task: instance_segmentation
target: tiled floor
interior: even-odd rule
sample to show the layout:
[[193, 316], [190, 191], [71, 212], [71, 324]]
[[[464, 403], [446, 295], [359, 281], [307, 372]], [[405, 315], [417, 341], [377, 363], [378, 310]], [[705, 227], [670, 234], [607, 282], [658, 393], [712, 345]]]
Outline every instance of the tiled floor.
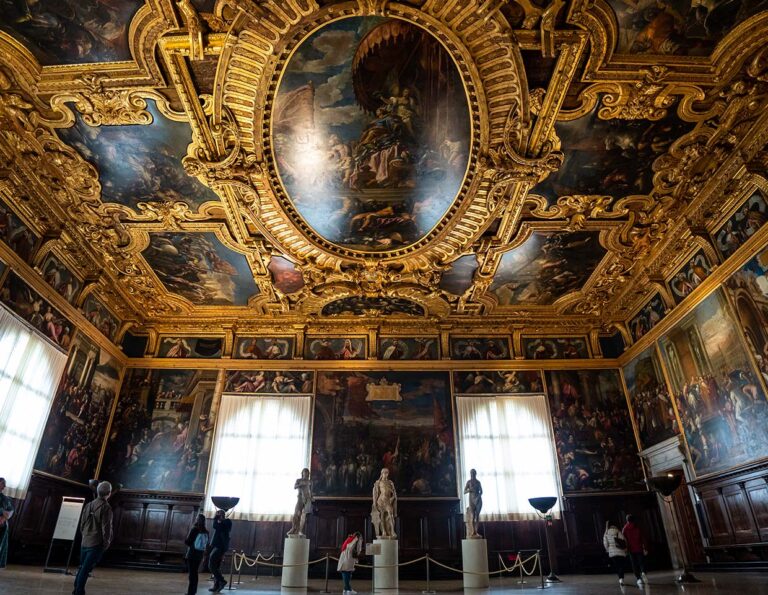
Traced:
[[[768, 595], [768, 573], [696, 573], [703, 582], [682, 587], [673, 583], [673, 573], [651, 573], [643, 595], [663, 595], [667, 594], [686, 595]], [[150, 595], [171, 593], [178, 595], [185, 593], [187, 577], [183, 574], [97, 568], [93, 577], [88, 584], [88, 595], [112, 595], [135, 594]], [[72, 592], [73, 577], [54, 574], [44, 574], [39, 567], [11, 566], [0, 572], [0, 595], [38, 594], [43, 595], [67, 594]], [[563, 576], [563, 583], [548, 587], [547, 591], [552, 595], [633, 595], [641, 591], [633, 584], [620, 589], [615, 576], [604, 575], [580, 576]], [[276, 593], [280, 591], [279, 578], [243, 576], [243, 581], [236, 591], [225, 589], [223, 593], [249, 595], [260, 593]], [[504, 593], [536, 593], [537, 581], [520, 586], [515, 578], [491, 579], [490, 595]], [[398, 592], [386, 591], [386, 595], [420, 595], [426, 586], [424, 582], [402, 581]], [[462, 592], [462, 586], [459, 581], [434, 581], [430, 586], [437, 594]], [[370, 582], [353, 580], [353, 587], [362, 595], [369, 593]], [[308, 593], [320, 593], [325, 585], [324, 581], [311, 580]], [[341, 582], [336, 577], [329, 584], [330, 592], [341, 595]], [[198, 593], [207, 595], [209, 584], [201, 573], [201, 583]], [[303, 590], [292, 589], [283, 591], [283, 595], [302, 595]]]

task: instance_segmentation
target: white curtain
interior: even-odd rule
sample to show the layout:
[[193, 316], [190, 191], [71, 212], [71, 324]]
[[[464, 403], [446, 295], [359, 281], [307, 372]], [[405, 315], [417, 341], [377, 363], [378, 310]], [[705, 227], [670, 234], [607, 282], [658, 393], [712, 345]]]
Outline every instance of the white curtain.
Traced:
[[[462, 490], [469, 476], [469, 469], [476, 469], [483, 488], [481, 519], [488, 521], [538, 519], [527, 498], [545, 496], [558, 496], [558, 503], [554, 511], [559, 512], [560, 495], [551, 422], [545, 395], [527, 396], [456, 397], [457, 408], [461, 479]], [[469, 503], [464, 495], [464, 508]]]
[[40, 443], [55, 391], [66, 364], [67, 356], [33, 331], [4, 308], [0, 308], [0, 475], [6, 479], [6, 494], [11, 497], [21, 499], [26, 495], [36, 454]]
[[207, 490], [205, 509], [210, 514], [214, 509], [210, 496], [236, 496], [241, 499], [230, 518], [252, 520], [287, 521], [292, 517], [296, 501], [296, 492], [293, 487], [302, 469], [309, 466], [311, 409], [312, 397], [289, 396], [285, 397], [224, 394], [221, 402]]

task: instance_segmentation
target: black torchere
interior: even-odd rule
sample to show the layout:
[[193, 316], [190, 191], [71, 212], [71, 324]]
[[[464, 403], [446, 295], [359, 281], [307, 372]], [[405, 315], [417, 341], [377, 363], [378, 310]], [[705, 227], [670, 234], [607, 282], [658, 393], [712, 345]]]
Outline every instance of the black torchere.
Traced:
[[538, 497], [527, 500], [545, 522], [545, 534], [550, 572], [546, 578], [546, 582], [551, 583], [557, 583], [562, 582], [557, 575], [557, 557], [554, 540], [552, 534], [553, 518], [551, 511], [557, 501], [557, 497]]

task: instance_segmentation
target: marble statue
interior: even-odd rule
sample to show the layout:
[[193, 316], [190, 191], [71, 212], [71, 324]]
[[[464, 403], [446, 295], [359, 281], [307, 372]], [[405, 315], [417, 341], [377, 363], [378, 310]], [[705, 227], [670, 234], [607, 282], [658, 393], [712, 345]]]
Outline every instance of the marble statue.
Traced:
[[482, 487], [481, 483], [477, 478], [477, 473], [475, 469], [470, 469], [470, 477], [465, 486], [464, 493], [469, 495], [469, 501], [466, 510], [465, 518], [467, 535], [468, 539], [473, 539], [482, 538], [478, 532], [479, 518], [482, 507]]
[[389, 478], [389, 471], [386, 467], [381, 470], [380, 478], [374, 483], [373, 492], [373, 499], [371, 516], [377, 539], [395, 539], [397, 536], [395, 532], [395, 519], [397, 515], [397, 498], [394, 484]]
[[304, 528], [307, 514], [311, 513], [312, 507], [312, 489], [309, 469], [306, 468], [302, 470], [301, 475], [295, 482], [294, 488], [298, 490], [297, 497], [297, 501], [292, 519], [292, 525], [290, 530], [287, 535], [294, 537], [304, 537]]

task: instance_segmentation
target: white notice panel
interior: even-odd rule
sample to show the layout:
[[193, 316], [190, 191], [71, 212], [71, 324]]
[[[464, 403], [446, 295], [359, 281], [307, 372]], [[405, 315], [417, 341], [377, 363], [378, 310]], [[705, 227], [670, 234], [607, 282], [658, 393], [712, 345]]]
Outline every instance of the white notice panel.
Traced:
[[53, 539], [66, 540], [73, 541], [77, 531], [81, 513], [85, 500], [84, 498], [63, 497], [61, 507], [54, 532]]

